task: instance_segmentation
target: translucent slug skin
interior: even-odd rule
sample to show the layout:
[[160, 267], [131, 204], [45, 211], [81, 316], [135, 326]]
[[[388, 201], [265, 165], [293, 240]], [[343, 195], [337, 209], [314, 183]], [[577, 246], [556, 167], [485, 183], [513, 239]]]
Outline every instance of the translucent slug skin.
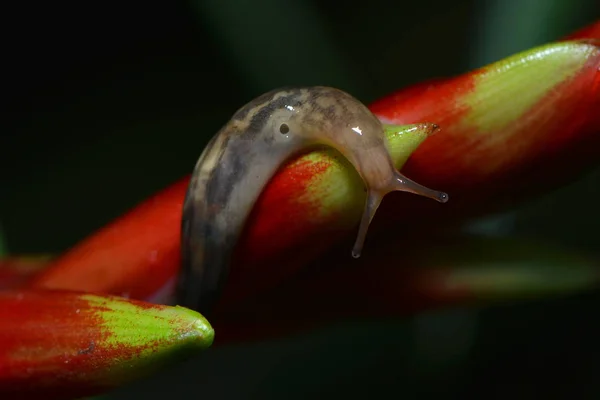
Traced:
[[367, 189], [367, 199], [352, 255], [359, 257], [371, 221], [383, 197], [391, 191], [406, 191], [444, 202], [449, 198], [446, 194], [426, 188], [406, 178], [396, 170], [389, 154], [382, 124], [362, 103], [345, 92], [330, 87], [302, 87], [276, 90], [266, 93], [240, 108], [209, 143], [196, 164], [184, 203], [182, 225], [182, 265], [177, 288], [177, 303], [208, 315], [218, 299], [229, 270], [229, 264], [236, 244], [246, 221], [258, 197], [277, 170], [291, 157], [316, 145], [327, 145], [335, 148], [350, 161], [362, 178]]

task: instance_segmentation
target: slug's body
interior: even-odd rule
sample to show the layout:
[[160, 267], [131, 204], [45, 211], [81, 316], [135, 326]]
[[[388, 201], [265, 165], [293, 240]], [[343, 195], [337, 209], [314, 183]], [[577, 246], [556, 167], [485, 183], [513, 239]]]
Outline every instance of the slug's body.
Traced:
[[407, 191], [445, 202], [448, 195], [424, 187], [406, 178], [396, 170], [388, 151], [382, 124], [362, 103], [343, 91], [326, 87], [309, 87], [277, 90], [262, 95], [238, 110], [231, 119], [209, 143], [196, 164], [184, 204], [182, 226], [182, 268], [178, 289], [178, 304], [208, 313], [216, 300], [227, 275], [232, 254], [247, 218], [261, 192], [280, 166], [292, 156], [315, 145], [327, 145], [335, 148], [350, 161], [365, 182], [368, 196], [353, 253], [353, 257], [359, 257], [370, 222], [384, 195], [392, 191]]

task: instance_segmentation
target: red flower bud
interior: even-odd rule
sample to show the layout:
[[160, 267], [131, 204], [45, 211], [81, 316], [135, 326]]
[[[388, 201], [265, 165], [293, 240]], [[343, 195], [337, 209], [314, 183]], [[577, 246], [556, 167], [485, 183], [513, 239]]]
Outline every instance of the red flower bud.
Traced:
[[102, 296], [77, 292], [24, 290], [20, 291], [0, 291], [0, 399], [73, 399], [98, 394], [154, 372], [168, 363], [200, 352], [212, 344], [214, 332], [211, 326], [202, 315], [184, 308], [157, 305], [110, 296]]

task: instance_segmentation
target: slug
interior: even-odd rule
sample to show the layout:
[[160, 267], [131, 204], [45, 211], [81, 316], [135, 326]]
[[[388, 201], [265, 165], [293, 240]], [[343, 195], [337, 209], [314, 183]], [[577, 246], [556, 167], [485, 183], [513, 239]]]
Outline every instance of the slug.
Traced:
[[409, 192], [443, 202], [448, 200], [448, 194], [427, 188], [403, 176], [395, 167], [389, 153], [382, 123], [366, 106], [346, 92], [334, 88], [318, 86], [280, 89], [263, 94], [239, 109], [211, 140], [196, 163], [184, 202], [181, 232], [182, 266], [177, 287], [177, 303], [205, 314], [213, 308], [229, 270], [229, 262], [246, 220], [264, 187], [283, 163], [296, 154], [318, 145], [330, 146], [338, 150], [357, 170], [367, 189], [367, 198], [352, 254], [356, 259], [360, 256], [368, 228], [383, 197], [391, 191]]

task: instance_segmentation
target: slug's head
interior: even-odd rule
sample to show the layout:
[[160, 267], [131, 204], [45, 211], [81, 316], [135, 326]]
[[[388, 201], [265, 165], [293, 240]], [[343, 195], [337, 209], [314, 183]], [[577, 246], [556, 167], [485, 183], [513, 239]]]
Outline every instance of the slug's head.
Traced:
[[[231, 121], [239, 125], [238, 129], [250, 138], [261, 141], [271, 149], [299, 150], [314, 144], [324, 144], [336, 149], [349, 160], [364, 181], [368, 195], [357, 239], [353, 251], [355, 258], [360, 255], [368, 227], [383, 197], [388, 193], [394, 191], [409, 192], [444, 202], [448, 200], [447, 194], [427, 188], [405, 177], [396, 170], [388, 149], [383, 126], [377, 117], [362, 103], [350, 95], [340, 90], [327, 87], [309, 87], [279, 90], [267, 93], [259, 97], [238, 111]], [[432, 131], [437, 127], [432, 124]]]
[[310, 89], [297, 88], [281, 89], [265, 93], [245, 105], [235, 113], [229, 123], [229, 128], [238, 134], [240, 139], [251, 141], [254, 149], [268, 148], [270, 153], [280, 150], [289, 153], [300, 150], [318, 140], [319, 134], [311, 127], [310, 118], [314, 116]]

